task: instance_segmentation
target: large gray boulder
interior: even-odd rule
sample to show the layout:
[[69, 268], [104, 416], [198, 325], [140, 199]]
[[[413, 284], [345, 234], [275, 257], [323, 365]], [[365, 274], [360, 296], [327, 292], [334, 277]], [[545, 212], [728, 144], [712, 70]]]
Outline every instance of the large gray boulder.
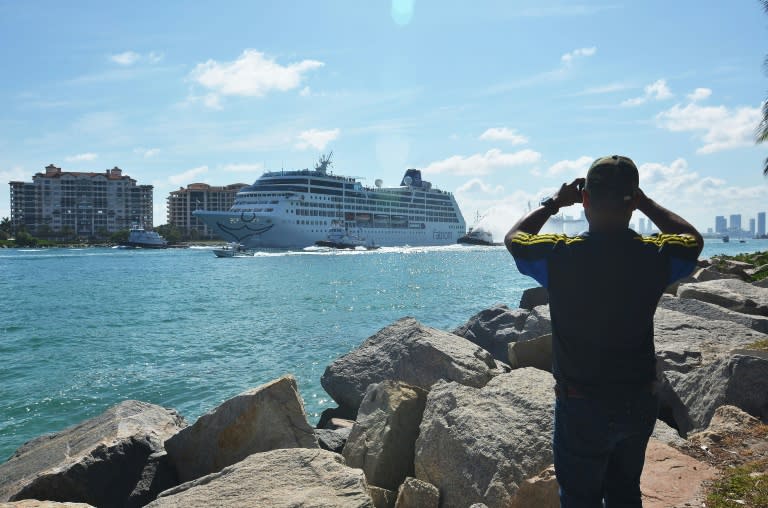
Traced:
[[744, 354], [738, 354], [728, 358], [723, 358], [703, 367], [686, 374], [671, 372], [666, 373], [675, 391], [686, 405], [694, 425], [694, 431], [706, 428], [717, 408], [726, 405], [735, 406], [760, 419], [768, 419], [768, 360], [760, 357], [759, 353], [755, 356]]
[[421, 480], [411, 477], [407, 477], [398, 490], [395, 508], [438, 508], [439, 504], [439, 491], [435, 486]]
[[91, 505], [84, 503], [73, 503], [67, 502], [45, 501], [35, 500], [29, 499], [31, 500], [24, 500], [12, 502], [0, 503], [0, 508], [95, 508]]
[[735, 349], [742, 348], [757, 341], [764, 339], [766, 335], [731, 321], [714, 320], [665, 309], [660, 307], [656, 312], [654, 323], [654, 331], [657, 356], [669, 355], [673, 353], [681, 357], [701, 354], [701, 365], [706, 365], [728, 354]]
[[399, 381], [428, 390], [438, 380], [456, 381], [461, 384], [478, 387], [484, 385], [498, 373], [495, 362], [488, 352], [463, 338], [447, 332], [424, 326], [413, 318], [407, 317], [397, 321], [368, 338], [361, 346], [333, 362], [326, 369], [321, 379], [322, 387], [339, 405], [354, 409], [358, 408], [369, 385], [388, 379]]
[[519, 340], [525, 323], [531, 311], [524, 309], [511, 309], [503, 304], [497, 304], [474, 315], [463, 325], [453, 330], [454, 334], [461, 336], [474, 343], [491, 353], [495, 360], [505, 362], [508, 344]]
[[683, 298], [691, 298], [718, 305], [737, 312], [764, 316], [768, 316], [768, 290], [740, 280], [732, 279], [725, 279], [681, 285], [678, 290], [678, 297]]
[[560, 508], [559, 491], [559, 486], [557, 482], [554, 465], [552, 464], [535, 476], [527, 479], [519, 485], [520, 487], [508, 508]]
[[[509, 309], [506, 305], [498, 304], [490, 308], [483, 310], [471, 318], [463, 325], [455, 329], [453, 333], [463, 337], [490, 352], [496, 361], [503, 362], [507, 361], [508, 348], [511, 343], [530, 340], [551, 333], [551, 321], [548, 305], [539, 305], [530, 309]], [[528, 305], [535, 303], [532, 296]]]
[[549, 297], [547, 289], [541, 286], [525, 289], [522, 295], [519, 306], [522, 309], [526, 309], [531, 310], [536, 307], [549, 304]]
[[513, 369], [528, 367], [532, 367], [549, 372], [552, 370], [552, 334], [547, 334], [533, 339], [511, 343], [508, 347], [508, 364]]
[[140, 480], [151, 454], [163, 451], [163, 441], [182, 429], [185, 423], [177, 412], [153, 404], [132, 400], [128, 400], [111, 407], [102, 414], [59, 432], [37, 438], [25, 444], [6, 462], [0, 466], [0, 501], [13, 501], [27, 499], [80, 502], [102, 507], [140, 506], [128, 500]]
[[659, 302], [658, 306], [661, 308], [695, 316], [708, 320], [727, 321], [738, 324], [762, 333], [768, 333], [768, 317], [751, 314], [745, 314], [733, 311], [718, 305], [695, 299], [687, 298], [681, 298], [668, 295], [663, 295]]
[[202, 416], [191, 426], [176, 434], [165, 442], [165, 447], [181, 481], [189, 481], [220, 470], [239, 461], [252, 454], [282, 448], [319, 448], [318, 443], [312, 428], [308, 424], [295, 379], [291, 376], [284, 376], [274, 381], [242, 393]]
[[246, 508], [259, 507], [282, 508], [309, 507], [326, 508], [375, 508], [367, 492], [365, 479], [361, 470], [347, 467], [340, 455], [326, 450], [301, 448], [291, 448], [253, 454], [241, 461], [218, 472], [181, 485], [163, 492], [156, 500], [147, 506], [153, 508]]
[[553, 461], [551, 445], [554, 404], [553, 377], [548, 373], [530, 367], [497, 376], [482, 388], [463, 386], [456, 383], [441, 382], [435, 385], [429, 393], [416, 447], [415, 469], [416, 478], [435, 485], [440, 491], [441, 507], [466, 507], [478, 502], [484, 503], [490, 508], [508, 506], [522, 481], [537, 474]]
[[427, 392], [423, 389], [395, 381], [386, 380], [379, 383], [370, 385], [360, 407], [357, 421], [353, 427], [343, 451], [346, 464], [363, 470], [368, 484], [396, 491], [406, 476], [413, 476], [414, 448], [425, 405]]

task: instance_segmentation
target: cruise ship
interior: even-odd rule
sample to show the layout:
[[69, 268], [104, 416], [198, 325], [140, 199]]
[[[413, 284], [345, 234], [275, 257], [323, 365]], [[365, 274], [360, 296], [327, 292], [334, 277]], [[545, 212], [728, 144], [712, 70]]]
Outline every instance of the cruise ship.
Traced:
[[454, 244], [466, 231], [466, 223], [452, 193], [433, 188], [429, 182], [422, 180], [420, 170], [407, 169], [399, 187], [383, 187], [381, 180], [376, 179], [374, 188], [364, 186], [353, 177], [335, 175], [328, 171], [332, 154], [321, 156], [314, 169], [266, 172], [251, 185], [240, 189], [229, 211], [196, 210], [192, 214], [202, 221], [222, 239], [239, 243], [248, 248], [305, 248], [325, 239], [332, 228], [355, 228], [365, 237], [379, 246], [429, 246]]

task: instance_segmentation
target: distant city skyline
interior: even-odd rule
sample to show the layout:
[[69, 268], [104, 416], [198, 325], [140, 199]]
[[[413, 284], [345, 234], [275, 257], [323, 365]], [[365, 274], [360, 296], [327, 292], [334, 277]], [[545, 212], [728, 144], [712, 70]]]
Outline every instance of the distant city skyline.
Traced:
[[[761, 211], [752, 216], [747, 216], [740, 213], [726, 215], [718, 215], [714, 217], [714, 226], [707, 228], [706, 232], [711, 234], [746, 233], [759, 236], [766, 235], [766, 211]], [[748, 224], [747, 228], [744, 227], [744, 223]]]

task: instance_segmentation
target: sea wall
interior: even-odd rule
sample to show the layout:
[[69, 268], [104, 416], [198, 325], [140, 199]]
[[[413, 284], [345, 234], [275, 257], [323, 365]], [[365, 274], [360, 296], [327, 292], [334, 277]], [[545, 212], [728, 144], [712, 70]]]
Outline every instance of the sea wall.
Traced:
[[[326, 410], [316, 428], [309, 426], [297, 383], [290, 374], [237, 395], [189, 424], [176, 411], [137, 401], [125, 401], [80, 424], [26, 443], [0, 468], [0, 501], [13, 506], [56, 506], [59, 502], [111, 507], [190, 506], [462, 507], [557, 506], [557, 487], [552, 468], [553, 380], [548, 370], [551, 360], [551, 327], [546, 291], [537, 287], [525, 292], [518, 309], [499, 304], [481, 311], [452, 332], [431, 328], [408, 316], [390, 324], [329, 365], [320, 382], [339, 407]], [[699, 484], [718, 472], [668, 447], [682, 445], [722, 424], [723, 415], [741, 414], [736, 421], [768, 421], [768, 288], [747, 282], [750, 267], [702, 264], [701, 269], [663, 295], [655, 319], [658, 385], [663, 402], [642, 483], [647, 503], [683, 504], [695, 498]]]

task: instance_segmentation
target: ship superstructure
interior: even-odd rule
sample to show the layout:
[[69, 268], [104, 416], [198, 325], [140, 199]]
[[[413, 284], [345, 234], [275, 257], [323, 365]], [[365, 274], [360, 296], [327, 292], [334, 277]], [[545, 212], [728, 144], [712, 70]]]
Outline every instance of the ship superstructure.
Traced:
[[359, 228], [366, 238], [381, 246], [424, 246], [453, 244], [465, 233], [466, 223], [453, 195], [449, 192], [433, 188], [429, 182], [422, 180], [420, 170], [407, 169], [399, 187], [383, 187], [380, 179], [373, 188], [364, 186], [353, 177], [335, 175], [329, 172], [330, 155], [322, 157], [314, 169], [266, 172], [251, 185], [240, 189], [231, 210], [224, 212], [198, 210], [192, 213], [223, 239], [237, 242], [249, 248], [303, 248], [327, 237], [329, 230], [335, 227]]

